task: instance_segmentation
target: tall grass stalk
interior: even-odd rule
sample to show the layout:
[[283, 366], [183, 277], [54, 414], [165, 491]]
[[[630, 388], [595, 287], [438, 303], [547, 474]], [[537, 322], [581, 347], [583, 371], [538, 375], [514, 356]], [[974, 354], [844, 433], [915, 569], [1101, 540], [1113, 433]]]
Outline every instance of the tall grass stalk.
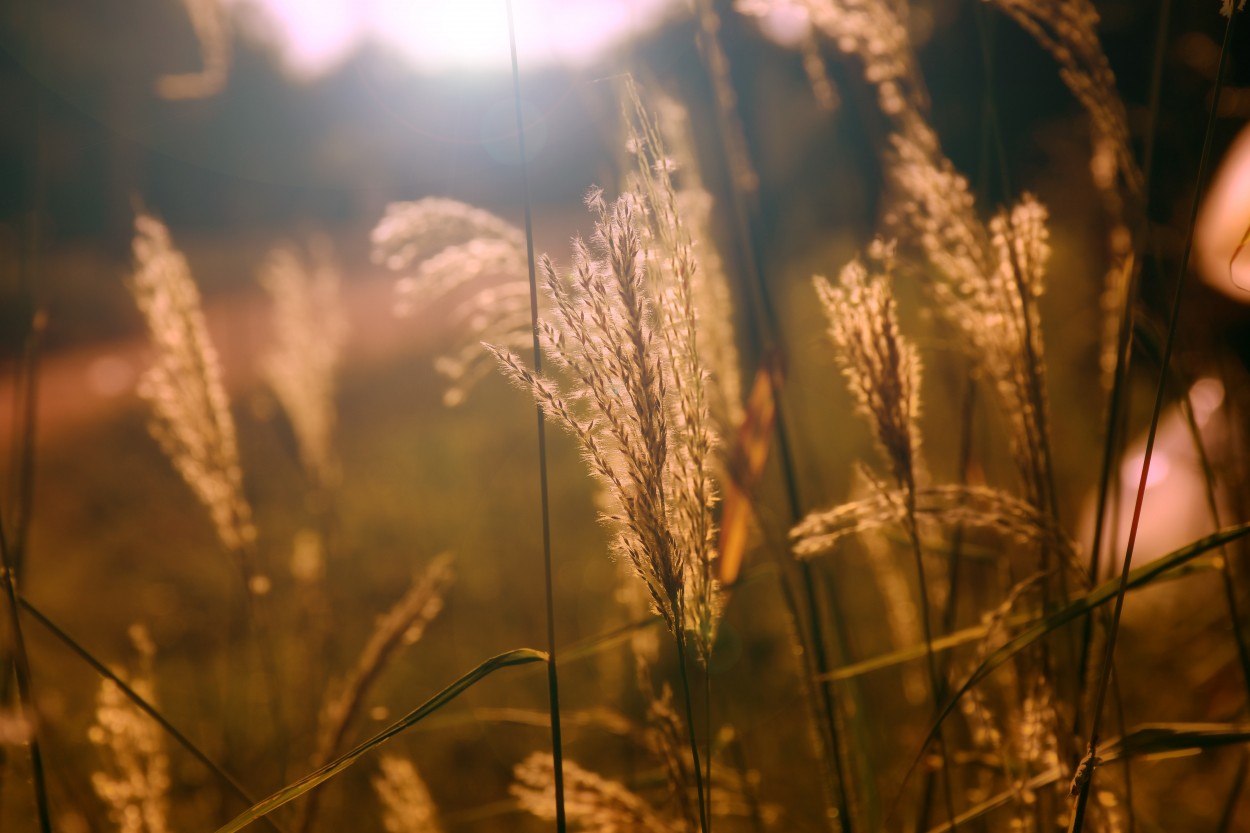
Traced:
[[[545, 422], [544, 409], [540, 403], [535, 403], [538, 452], [543, 551], [547, 654], [546, 659], [550, 710], [556, 826], [558, 833], [563, 833], [567, 829], [563, 765], [563, 749], [560, 718], [559, 687], [555, 631], [555, 617]], [[541, 347], [535, 253], [524, 125], [521, 102], [521, 85], [512, 0], [505, 0], [507, 13], [516, 125], [522, 188], [532, 331], [532, 352], [535, 372], [541, 373], [542, 351]]]
[[[750, 158], [728, 62], [718, 37], [720, 22], [710, 0], [696, 0], [697, 38], [704, 67], [714, 94], [716, 134], [727, 175], [731, 210], [740, 255], [745, 297], [750, 299], [747, 331], [754, 343], [756, 359], [766, 372], [775, 414], [773, 431], [791, 527], [803, 518], [803, 507], [794, 452], [793, 430], [785, 397], [783, 371], [786, 353], [760, 252], [757, 194], [758, 180]], [[793, 559], [787, 548], [785, 557], [791, 568], [778, 574], [783, 586], [797, 573], [804, 606], [791, 588], [782, 586], [782, 598], [793, 626], [790, 631], [803, 658], [804, 688], [816, 726], [823, 729], [818, 747], [826, 774], [833, 776], [832, 792], [840, 830], [853, 833], [854, 827], [847, 772], [843, 762], [843, 741], [839, 728], [839, 709], [832, 685], [823, 679], [830, 669], [817, 583], [811, 562]], [[830, 588], [826, 594], [835, 639], [844, 662], [850, 661], [851, 651], [836, 589]], [[858, 687], [852, 684], [851, 691], [858, 702]], [[857, 703], [859, 713], [863, 713], [862, 703]], [[806, 622], [806, 636], [800, 628]]]
[[[12, 504], [9, 508], [11, 564], [19, 589], [24, 567], [29, 528], [33, 514], [40, 359], [47, 325], [47, 314], [41, 302], [39, 287], [41, 278], [43, 249], [43, 214], [45, 210], [47, 183], [44, 163], [45, 144], [42, 140], [45, 117], [41, 90], [33, 83], [30, 90], [34, 100], [29, 132], [31, 165], [30, 203], [22, 240], [24, 244], [18, 275], [18, 296], [30, 315], [25, 319], [27, 328], [18, 352], [16, 394], [12, 403], [13, 422], [10, 443], [9, 494]], [[0, 666], [0, 703], [11, 702], [16, 666], [4, 661]], [[0, 743], [0, 798], [3, 797], [8, 750]], [[0, 526], [6, 522], [3, 504], [0, 504]]]
[[11, 643], [11, 660], [17, 685], [19, 715], [26, 725], [29, 736], [28, 744], [32, 773], [32, 785], [41, 833], [52, 833], [51, 813], [48, 798], [42, 751], [39, 739], [39, 718], [32, 697], [30, 668], [26, 643], [20, 620], [16, 575], [13, 569], [10, 551], [3, 523], [0, 523], [0, 566], [4, 572], [4, 582], [9, 614], [9, 636]]
[[[104, 679], [109, 681], [141, 711], [156, 722], [166, 734], [181, 746], [202, 765], [228, 790], [248, 806], [256, 801], [242, 784], [165, 717], [163, 713], [131, 688], [128, 683], [104, 664], [79, 641], [58, 625], [25, 598], [19, 597], [19, 602], [26, 613]], [[270, 817], [265, 817], [264, 822], [277, 833], [283, 832]]]
[[[1124, 266], [1125, 272], [1115, 347], [1114, 362], [1105, 417], [1094, 521], [1094, 528], [1087, 579], [1089, 586], [1095, 586], [1100, 575], [1107, 504], [1111, 493], [1113, 475], [1118, 480], [1115, 461], [1120, 458], [1127, 438], [1128, 401], [1130, 391], [1127, 383], [1134, 353], [1134, 301], [1137, 296], [1146, 242], [1149, 238], [1149, 203], [1154, 177], [1154, 157], [1156, 149], [1167, 35], [1170, 27], [1172, 1], [1162, 0], [1156, 24], [1142, 161], [1142, 205], [1130, 255]], [[1086, 689], [1095, 620], [1088, 617], [1082, 624], [1075, 703], [1082, 703]], [[1083, 712], [1078, 708], [1074, 717], [1074, 736], [1081, 737]], [[1117, 501], [1121, 490], [1116, 486]]]
[[[320, 716], [316, 747], [312, 759], [312, 769], [316, 770], [328, 764], [341, 750], [353, 720], [357, 718], [375, 682], [392, 661], [401, 647], [415, 643], [435, 617], [442, 611], [445, 592], [453, 579], [451, 555], [444, 553], [433, 560], [386, 615], [380, 616], [373, 632], [361, 652], [357, 664], [345, 680], [336, 695], [325, 700]], [[296, 827], [297, 833], [306, 833], [313, 828], [321, 791], [313, 791], [303, 805]]]
[[1186, 230], [1185, 242], [1169, 312], [1167, 332], [1160, 362], [1160, 369], [1125, 553], [1121, 567], [1121, 576], [1090, 716], [1090, 730], [1086, 753], [1074, 778], [1071, 793], [1074, 799], [1069, 831], [1079, 833], [1083, 830], [1089, 793], [1098, 762], [1101, 719], [1110, 676], [1131, 563], [1145, 495], [1150, 464], [1167, 387], [1168, 370], [1174, 347], [1181, 306], [1192, 252], [1194, 227], [1211, 163], [1214, 128], [1235, 24], [1241, 15], [1238, 10], [1230, 10], [1221, 46], [1212, 97]]
[[[1221, 583], [1229, 620], [1229, 625], [1236, 647], [1243, 686], [1250, 697], [1250, 650], [1248, 646], [1236, 591], [1237, 583], [1233, 570], [1231, 551], [1223, 547], [1219, 558]], [[1215, 529], [1221, 528], [1222, 522], [1215, 487], [1216, 475], [1206, 450], [1190, 397], [1189, 387], [1185, 387], [1179, 392], [1178, 403], [1186, 422], [1203, 477], [1203, 490], [1206, 508]], [[1182, 379], [1183, 384], [1189, 380]]]

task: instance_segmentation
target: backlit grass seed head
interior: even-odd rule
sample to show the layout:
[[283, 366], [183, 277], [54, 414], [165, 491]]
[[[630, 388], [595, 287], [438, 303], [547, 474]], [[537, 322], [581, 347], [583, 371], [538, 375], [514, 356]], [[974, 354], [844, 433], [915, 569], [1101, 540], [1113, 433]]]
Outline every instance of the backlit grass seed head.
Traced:
[[634, 99], [632, 112], [626, 113], [630, 142], [639, 170], [646, 191], [661, 195], [666, 209], [651, 221], [653, 225], [663, 220], [666, 228], [654, 236], [673, 241], [668, 260], [690, 264], [687, 276], [697, 335], [698, 357], [709, 378], [705, 384], [711, 416], [722, 436], [737, 429], [744, 417], [740, 359], [736, 344], [732, 293], [721, 255], [714, 243], [714, 199], [701, 183], [688, 114], [680, 102], [658, 95], [655, 127], [650, 122], [640, 99]]
[[[674, 475], [670, 493], [679, 522], [675, 526], [679, 546], [688, 553], [686, 565], [689, 594], [686, 626], [695, 633], [698, 650], [705, 657], [710, 653], [722, 601], [712, 565], [718, 557], [710, 511], [718, 498], [712, 474], [717, 437], [713, 422], [713, 407], [722, 420], [739, 419], [742, 412], [738, 361], [732, 330], [728, 283], [714, 248], [705, 241], [710, 234], [710, 198], [699, 189], [680, 108], [668, 106], [667, 129], [674, 137], [689, 169], [690, 190], [680, 191], [673, 181], [681, 166], [668, 154], [660, 126], [647, 112], [636, 90], [630, 85], [624, 113], [630, 147], [637, 165], [630, 181], [634, 200], [644, 221], [640, 227], [661, 340], [660, 349], [672, 393], [672, 419]], [[736, 430], [737, 421], [722, 424], [723, 429]]]
[[[915, 494], [917, 523], [922, 533], [933, 527], [949, 529], [960, 526], [991, 531], [1014, 543], [1045, 543], [1056, 546], [1069, 562], [1076, 562], [1076, 544], [1054, 528], [1052, 522], [1033, 504], [992, 487], [944, 484], [919, 487]], [[793, 551], [798, 557], [811, 557], [831, 550], [839, 540], [846, 536], [902, 524], [905, 519], [905, 496], [901, 490], [893, 491], [877, 488], [874, 494], [830, 509], [811, 513], [792, 529]]]
[[[505, 374], [531, 393], [548, 415], [576, 436], [593, 474], [600, 479], [613, 505], [606, 519], [617, 531], [614, 548], [643, 579], [659, 612], [675, 634], [680, 627], [695, 630], [701, 644], [710, 645], [713, 582], [699, 583], [711, 571], [700, 567], [714, 554], [709, 451], [712, 439], [700, 386], [693, 322], [665, 319], [674, 308], [657, 311], [648, 257], [640, 231], [644, 199], [636, 194], [608, 203], [599, 191], [592, 191], [586, 202], [598, 219], [590, 244], [575, 241], [571, 273], [562, 277], [547, 257], [539, 268], [554, 310], [539, 332], [547, 353], [570, 380], [567, 394], [556, 383], [531, 373], [511, 352], [491, 346]], [[687, 587], [693, 582], [695, 599], [688, 599]]]
[[1142, 185], [1142, 178], [1131, 149], [1127, 115], [1123, 101], [1118, 94], [1114, 75], [1097, 34], [1099, 15], [1091, 0], [1064, 0], [1060, 2], [1043, 2], [1039, 0], [988, 0], [1011, 18], [1051, 54], [1060, 67], [1060, 78], [1089, 114], [1094, 136], [1091, 169], [1100, 190], [1114, 187], [1114, 170], [1118, 168], [1126, 186], [1135, 193]]
[[[676, 824], [662, 817], [640, 797], [619, 782], [607, 779], [565, 758], [563, 764], [565, 810], [568, 821], [576, 828], [599, 833], [688, 833], [690, 828]], [[542, 819], [550, 821], [556, 818], [553, 756], [545, 753], [533, 753], [514, 769], [515, 782], [510, 789], [522, 809]]]
[[[117, 826], [118, 833], [166, 833], [169, 807], [169, 764], [160, 728], [153, 719], [139, 710], [111, 680], [104, 680], [97, 694], [95, 720], [88, 732], [88, 739], [101, 750], [104, 760], [103, 767], [92, 774], [92, 787], [106, 806], [110, 820]], [[140, 653], [140, 672], [127, 684], [150, 704], [156, 702], [151, 673], [154, 648], [145, 630], [131, 627], [131, 636]]]
[[443, 400], [449, 407], [462, 403], [472, 386], [490, 371], [491, 363], [479, 342], [486, 341], [519, 349], [531, 342], [528, 285], [528, 258], [524, 233], [514, 225], [482, 209], [446, 198], [428, 198], [412, 202], [391, 204], [372, 233], [373, 261], [400, 275], [396, 285], [396, 313], [407, 316], [454, 296], [458, 299], [449, 317], [457, 341], [454, 350], [437, 358], [434, 369], [448, 381]]
[[914, 490], [920, 443], [919, 427], [921, 364], [917, 350], [899, 333], [896, 308], [890, 285], [892, 266], [892, 248], [880, 244], [874, 248], [879, 257], [872, 274], [861, 261], [853, 261], [844, 268], [836, 287], [821, 276], [813, 279], [817, 294], [826, 315], [829, 335], [835, 347], [835, 357], [846, 379], [859, 411], [868, 419], [875, 439], [889, 461], [898, 484]]
[[256, 539], [250, 506], [243, 495], [235, 429], [216, 352], [210, 340], [201, 307], [200, 297], [183, 254], [173, 247], [167, 228], [151, 215], [138, 214], [133, 245], [135, 264], [128, 286], [146, 322], [155, 360], [140, 380], [139, 393], [152, 407], [151, 431], [174, 466], [210, 514], [219, 537], [226, 548], [237, 554], [245, 550]]
[[334, 457], [333, 434], [336, 417], [335, 396], [342, 349], [348, 330], [339, 293], [339, 275], [321, 241], [312, 247], [312, 264], [306, 264], [290, 246], [282, 246], [273, 250], [261, 268], [260, 281], [273, 301], [274, 344], [262, 363], [264, 375], [287, 415], [293, 428], [302, 462], [311, 481], [321, 486], [331, 486], [337, 478], [337, 463]]
[[906, 6], [872, 0], [805, 0], [804, 5], [815, 29], [834, 42], [840, 52], [858, 57], [862, 62], [865, 79], [876, 87], [881, 111], [891, 117], [903, 116], [907, 112], [925, 106], [926, 98], [911, 48], [911, 41], [905, 19], [899, 15]]
[[443, 829], [437, 818], [437, 811], [427, 787], [411, 761], [394, 755], [383, 755], [379, 761], [379, 773], [373, 777], [372, 782], [383, 809], [383, 826], [387, 833], [439, 833]]
[[[1220, 15], [1231, 18], [1234, 11], [1234, 0], [1221, 0]], [[1237, 5], [1237, 10], [1244, 10], [1246, 7], [1246, 0], [1241, 0]]]
[[942, 315], [962, 336], [980, 370], [999, 398], [1000, 410], [1009, 423], [1012, 450], [1032, 500], [1041, 502], [1047, 442], [1044, 354], [1037, 303], [1043, 291], [1045, 273], [1050, 254], [1046, 209], [1028, 193], [1009, 211], [1001, 211], [986, 225], [979, 220], [967, 182], [933, 144], [896, 134], [889, 174], [896, 192], [894, 221], [900, 231], [918, 244], [936, 273], [926, 284]]
[[374, 629], [361, 651], [355, 666], [334, 697], [327, 698], [320, 714], [314, 762], [318, 767], [328, 763], [341, 748], [351, 721], [360, 711], [369, 690], [400, 648], [416, 643], [443, 608], [445, 596], [454, 578], [452, 555], [445, 553], [436, 557], [388, 612], [377, 619]]

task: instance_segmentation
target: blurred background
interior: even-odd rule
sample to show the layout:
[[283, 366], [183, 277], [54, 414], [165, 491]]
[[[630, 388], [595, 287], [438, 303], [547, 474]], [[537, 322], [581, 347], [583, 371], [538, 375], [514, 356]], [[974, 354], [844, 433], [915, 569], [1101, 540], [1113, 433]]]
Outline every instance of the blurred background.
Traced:
[[[291, 436], [254, 363], [271, 336], [256, 270], [273, 243], [322, 235], [340, 266], [350, 333], [338, 402], [342, 487], [335, 496], [335, 546], [327, 557], [327, 679], [349, 667], [375, 620], [418, 567], [446, 549], [459, 559], [447, 610], [377, 692], [374, 729], [492, 652], [544, 642], [532, 418], [526, 398], [493, 379], [458, 409], [445, 409], [431, 362], [453, 333], [437, 310], [406, 320], [393, 316], [394, 279], [369, 261], [369, 232], [390, 202], [442, 195], [480, 205], [519, 225], [524, 210], [503, 0], [305, 0], [9, 0], [0, 7], [0, 456], [4, 469], [3, 518], [30, 515], [22, 577], [27, 595], [110, 664], [130, 661], [128, 626], [143, 621], [156, 641], [159, 690], [172, 718], [227, 750], [264, 793], [281, 776], [260, 751], [223, 741], [214, 716], [223, 706], [203, 670], [216, 669], [232, 574], [201, 511], [148, 436], [135, 385], [148, 358], [140, 318], [125, 287], [136, 209], [164, 219], [199, 283], [239, 423], [244, 476], [279, 591], [292, 542], [310, 515]], [[853, 61], [820, 42], [835, 97], [819, 102], [796, 49], [803, 22], [779, 14], [761, 24], [714, 2], [749, 156], [758, 176], [758, 220], [751, 234], [786, 335], [801, 486], [812, 508], [846, 498], [851, 460], [872, 455], [864, 429], [837, 425], [851, 409], [827, 356], [809, 296], [811, 273], [833, 274], [879, 227], [883, 123]], [[915, 0], [910, 19], [944, 148], [988, 207], [1032, 189], [1050, 208], [1056, 261], [1044, 306], [1065, 517], [1076, 518], [1096, 475], [1099, 308], [1106, 227], [1089, 174], [1089, 127], [1049, 58], [1027, 35], [974, 0]], [[614, 190], [624, 168], [617, 82], [625, 72], [688, 109], [703, 178], [717, 203], [714, 232], [732, 278], [746, 280], [715, 100], [689, 6], [679, 0], [517, 0], [515, 18], [537, 248], [565, 260], [571, 236], [591, 226], [580, 200], [592, 184]], [[458, 718], [405, 739], [454, 829], [525, 829], [505, 796], [511, 765], [546, 742], [543, 728], [499, 726], [472, 711], [501, 704], [544, 709], [540, 674], [523, 674], [470, 691]], [[1218, 56], [1222, 21], [1213, 2], [1176, 4], [1160, 58], [1163, 80], [1148, 214], [1159, 264], [1179, 261]], [[759, 762], [791, 761], [804, 729], [771, 730], [798, 706], [792, 664], [779, 645], [775, 590], [745, 585], [730, 608], [717, 684], [743, 695], [721, 706]], [[557, 436], [553, 450], [559, 640], [573, 646], [628, 622], [624, 607], [603, 603], [618, 581], [572, 444]], [[51, 733], [47, 755], [66, 831], [105, 829], [84, 776], [94, 766], [84, 743], [95, 679], [44, 634], [32, 634], [38, 703]], [[1140, 151], [1148, 121], [1159, 3], [1100, 1], [1101, 33]], [[1247, 357], [1246, 305], [1201, 287], [1186, 309], [1183, 361], [1196, 373]], [[35, 309], [42, 317], [33, 469], [21, 465], [16, 379]], [[1215, 150], [1221, 154], [1250, 115], [1250, 27], [1241, 27], [1217, 123]], [[821, 805], [815, 786], [764, 765], [761, 792], [786, 809], [790, 830], [815, 828]], [[569, 709], [591, 709], [631, 676], [620, 657], [569, 668]], [[180, 829], [203, 829], [202, 771], [178, 761]], [[768, 472], [757, 538], [777, 544], [787, 531], [774, 468]], [[30, 817], [18, 758], [0, 787], [0, 821]], [[1209, 668], [1181, 686], [1218, 713], [1229, 689]], [[986, 106], [992, 100], [1002, 131], [1008, 180], [989, 162]], [[1144, 270], [1143, 304], [1150, 310], [1166, 300], [1175, 270]], [[737, 294], [745, 374], [760, 362], [743, 291]], [[936, 437], [957, 418], [955, 393], [925, 416]], [[613, 757], [593, 730], [571, 731], [586, 758]], [[351, 788], [336, 789], [326, 803], [330, 818], [352, 819]], [[853, 639], [865, 655], [885, 638], [866, 623]], [[1218, 792], [1227, 762], [1218, 752], [1203, 761]], [[935, 442], [935, 468], [953, 467], [954, 449]], [[854, 578], [855, 565], [826, 568], [828, 583]], [[1175, 808], [1146, 797], [1164, 830]], [[936, 384], [959, 384], [957, 371], [935, 365]], [[366, 773], [343, 779], [366, 790]]]

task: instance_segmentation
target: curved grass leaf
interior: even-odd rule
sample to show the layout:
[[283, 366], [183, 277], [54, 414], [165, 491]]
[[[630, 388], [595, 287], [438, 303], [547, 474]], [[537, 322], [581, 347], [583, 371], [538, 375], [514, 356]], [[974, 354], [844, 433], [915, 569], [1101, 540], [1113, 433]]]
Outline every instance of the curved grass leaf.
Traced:
[[547, 661], [547, 653], [531, 649], [517, 649], [494, 657], [482, 663], [402, 718], [333, 761], [257, 803], [218, 829], [215, 833], [233, 833], [242, 829], [276, 809], [313, 789], [349, 767], [365, 754], [439, 709], [485, 677], [502, 668]]
[[1250, 743], [1250, 723], [1160, 723], [1144, 724], [1122, 737], [1107, 742], [1100, 751], [1101, 764], [1111, 763], [1122, 759], [1187, 752], [1198, 752], [1230, 745]]

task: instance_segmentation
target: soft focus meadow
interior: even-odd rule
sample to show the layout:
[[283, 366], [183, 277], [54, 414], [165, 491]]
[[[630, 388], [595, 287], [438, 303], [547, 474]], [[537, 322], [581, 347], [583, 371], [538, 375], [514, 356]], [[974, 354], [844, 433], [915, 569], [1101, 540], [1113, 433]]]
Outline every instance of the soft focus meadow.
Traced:
[[1107, 0], [520, 0], [295, 4], [266, 0], [13, 0], [0, 15], [0, 556], [0, 830], [87, 833], [563, 830], [663, 833], [726, 831], [1232, 831], [1250, 828], [1250, 496], [1246, 454], [1250, 348], [1250, 34], [1238, 3]]

